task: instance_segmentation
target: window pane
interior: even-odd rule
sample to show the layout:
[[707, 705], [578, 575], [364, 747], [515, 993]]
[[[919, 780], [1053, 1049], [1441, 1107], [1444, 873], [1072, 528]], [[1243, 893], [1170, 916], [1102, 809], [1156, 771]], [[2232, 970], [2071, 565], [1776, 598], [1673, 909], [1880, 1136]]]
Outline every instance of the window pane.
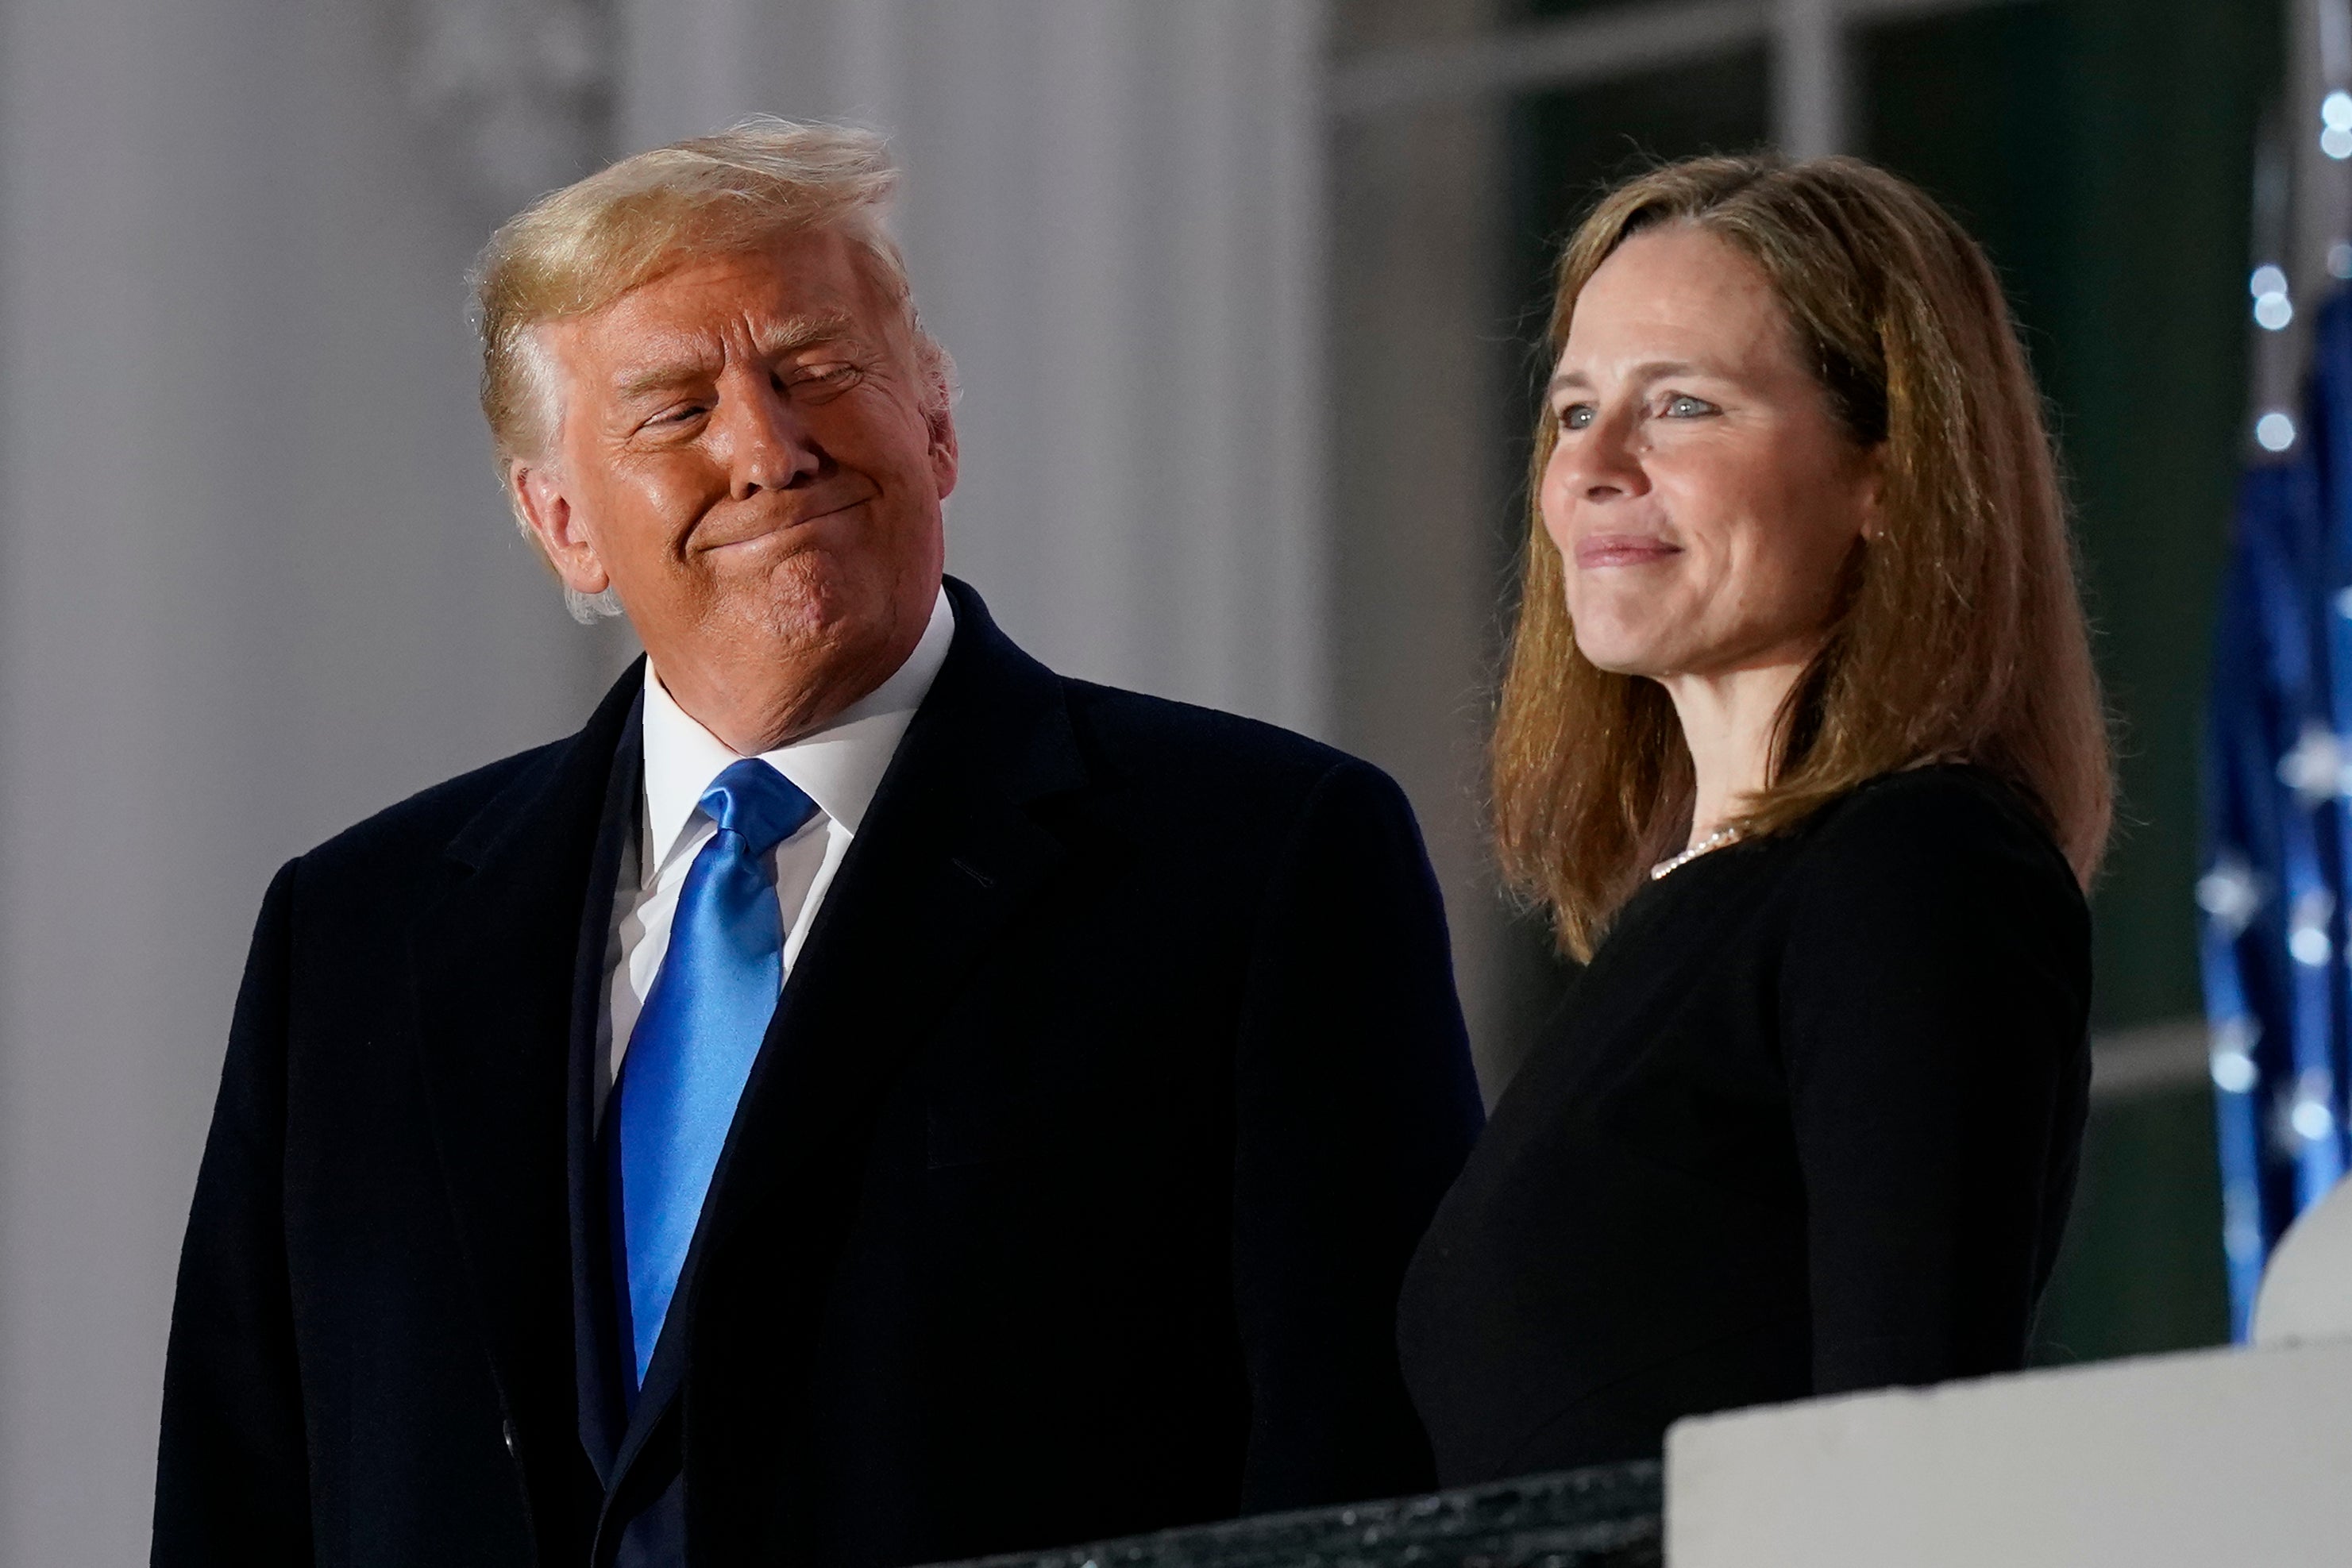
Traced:
[[2098, 894], [2097, 1020], [2105, 1028], [2199, 1011], [2194, 915], [2199, 746], [2211, 612], [2244, 439], [2247, 319], [2244, 289], [2254, 125], [2277, 59], [2275, 35], [2249, 11], [2159, 0], [2121, 16], [2112, 6], [2042, 1], [1869, 29], [1860, 50], [1866, 152], [1936, 192], [1985, 244], [2004, 275], [2055, 418], [2074, 497], [2111, 702], [2126, 721], [2122, 779], [2127, 809]]

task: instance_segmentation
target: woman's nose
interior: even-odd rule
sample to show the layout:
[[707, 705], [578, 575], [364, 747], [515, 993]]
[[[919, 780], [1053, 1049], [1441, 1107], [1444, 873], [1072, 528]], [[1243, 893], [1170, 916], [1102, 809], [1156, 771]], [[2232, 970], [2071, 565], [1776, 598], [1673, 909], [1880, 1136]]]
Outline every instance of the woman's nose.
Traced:
[[1634, 422], [1622, 417], [1602, 416], [1582, 430], [1563, 432], [1553, 454], [1557, 474], [1570, 496], [1580, 499], [1602, 500], [1617, 495], [1639, 495], [1646, 490], [1647, 483], [1634, 442]]

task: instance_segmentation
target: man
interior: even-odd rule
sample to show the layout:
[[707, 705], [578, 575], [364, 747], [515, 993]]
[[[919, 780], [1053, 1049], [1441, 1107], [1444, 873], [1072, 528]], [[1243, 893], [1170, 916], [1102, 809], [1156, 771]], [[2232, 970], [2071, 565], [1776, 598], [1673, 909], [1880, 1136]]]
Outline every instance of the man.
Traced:
[[618, 601], [648, 652], [575, 737], [428, 789], [287, 865], [265, 899], [190, 1223], [166, 1375], [154, 1557], [157, 1563], [913, 1563], [1423, 1487], [1430, 1462], [1394, 1364], [1392, 1312], [1402, 1266], [1479, 1124], [1436, 894], [1406, 804], [1373, 768], [1265, 726], [1059, 678], [1021, 653], [942, 567], [941, 505], [958, 471], [947, 359], [922, 331], [879, 214], [895, 176], [868, 134], [768, 121], [633, 158], [538, 204], [493, 239], [480, 273], [486, 408], [519, 516], [578, 605]]

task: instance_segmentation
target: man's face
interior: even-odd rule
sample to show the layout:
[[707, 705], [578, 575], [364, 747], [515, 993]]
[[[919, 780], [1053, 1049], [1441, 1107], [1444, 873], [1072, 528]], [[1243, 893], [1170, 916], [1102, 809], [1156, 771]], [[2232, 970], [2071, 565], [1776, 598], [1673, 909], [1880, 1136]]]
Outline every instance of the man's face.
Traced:
[[790, 235], [760, 250], [698, 260], [634, 290], [598, 312], [541, 329], [556, 373], [561, 417], [550, 463], [516, 465], [512, 476], [528, 518], [568, 586], [586, 594], [614, 589], [671, 695], [738, 751], [763, 749], [826, 717], [884, 680], [911, 651], [928, 622], [943, 568], [942, 500], [955, 483], [958, 452], [942, 398], [924, 381], [904, 312], [877, 287], [854, 242], [833, 231]]

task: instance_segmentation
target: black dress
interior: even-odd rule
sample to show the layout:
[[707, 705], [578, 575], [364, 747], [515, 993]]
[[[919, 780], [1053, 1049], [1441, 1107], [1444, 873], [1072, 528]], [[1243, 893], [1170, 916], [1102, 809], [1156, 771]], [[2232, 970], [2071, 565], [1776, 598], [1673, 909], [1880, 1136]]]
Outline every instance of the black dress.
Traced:
[[1658, 1453], [1666, 1427], [1684, 1414], [2017, 1368], [2070, 1205], [2088, 1087], [2089, 917], [2076, 882], [2048, 834], [2003, 785], [1971, 767], [1937, 765], [1874, 779], [1786, 834], [1717, 850], [1644, 886], [1628, 904], [1515, 1079], [1416, 1253], [1400, 1302], [1400, 1340], [1408, 1381], [1449, 1487]]

